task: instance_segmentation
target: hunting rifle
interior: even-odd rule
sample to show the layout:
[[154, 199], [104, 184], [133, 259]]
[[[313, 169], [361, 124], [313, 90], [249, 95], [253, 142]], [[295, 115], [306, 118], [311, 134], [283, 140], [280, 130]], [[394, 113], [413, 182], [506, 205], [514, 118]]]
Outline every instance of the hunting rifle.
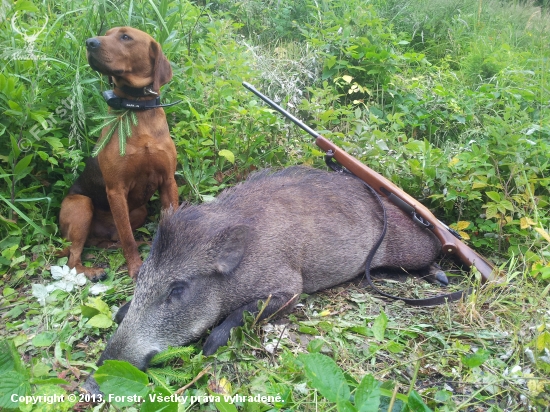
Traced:
[[429, 209], [384, 177], [371, 169], [305, 124], [252, 86], [246, 82], [242, 82], [243, 86], [252, 92], [261, 99], [315, 138], [316, 145], [329, 154], [350, 172], [368, 184], [379, 194], [383, 196], [409, 214], [416, 222], [432, 231], [441, 242], [443, 252], [447, 254], [454, 254], [465, 264], [469, 267], [474, 267], [480, 272], [483, 282], [495, 280], [499, 272], [495, 266], [460, 240], [460, 235], [436, 218]]

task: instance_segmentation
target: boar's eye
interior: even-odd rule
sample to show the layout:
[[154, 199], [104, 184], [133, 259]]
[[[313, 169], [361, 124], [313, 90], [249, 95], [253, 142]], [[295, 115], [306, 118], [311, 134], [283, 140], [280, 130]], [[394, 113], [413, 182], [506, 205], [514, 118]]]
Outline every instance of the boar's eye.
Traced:
[[169, 295], [168, 295], [167, 299], [167, 303], [170, 303], [177, 300], [181, 299], [182, 297], [185, 293], [187, 289], [187, 285], [181, 284], [177, 284], [173, 285]]

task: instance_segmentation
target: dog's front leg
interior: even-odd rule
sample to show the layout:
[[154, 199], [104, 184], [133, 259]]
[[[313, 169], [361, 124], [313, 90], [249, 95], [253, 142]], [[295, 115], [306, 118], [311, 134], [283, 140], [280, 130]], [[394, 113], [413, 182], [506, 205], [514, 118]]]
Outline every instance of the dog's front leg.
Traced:
[[178, 194], [178, 190], [176, 182], [172, 174], [165, 180], [160, 188], [160, 197], [163, 211], [172, 207], [174, 210], [178, 208], [179, 203]]
[[107, 189], [107, 195], [110, 207], [119, 236], [124, 256], [127, 262], [129, 276], [135, 280], [142, 262], [138, 250], [132, 231], [130, 222], [127, 198], [127, 194], [124, 190], [116, 189]]

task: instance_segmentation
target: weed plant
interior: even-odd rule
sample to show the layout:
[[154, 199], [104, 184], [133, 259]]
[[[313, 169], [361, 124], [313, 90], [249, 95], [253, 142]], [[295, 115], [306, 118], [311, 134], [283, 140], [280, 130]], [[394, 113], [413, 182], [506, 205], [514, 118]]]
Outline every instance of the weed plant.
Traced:
[[[36, 286], [52, 282], [50, 267], [67, 262], [54, 256], [66, 244], [59, 236], [57, 217], [61, 200], [93, 151], [98, 136], [91, 133], [108, 113], [100, 92], [109, 88], [106, 79], [87, 67], [84, 40], [115, 26], [130, 25], [146, 31], [159, 41], [172, 66], [175, 78], [162, 89], [162, 102], [184, 101], [165, 110], [178, 153], [178, 176], [181, 201], [204, 202], [256, 169], [302, 163], [322, 167], [321, 154], [301, 132], [240, 87], [243, 80], [254, 84], [344, 149], [390, 179], [432, 209], [439, 218], [462, 232], [467, 241], [508, 273], [502, 285], [480, 286], [475, 273], [470, 276], [446, 262], [454, 288], [474, 287], [466, 301], [423, 310], [379, 299], [352, 284], [312, 296], [303, 296], [297, 309], [282, 321], [258, 325], [252, 317], [233, 333], [229, 346], [210, 358], [200, 354], [200, 343], [166, 351], [145, 374], [122, 365], [122, 375], [107, 367], [99, 373], [116, 387], [127, 381], [145, 394], [194, 396], [279, 395], [279, 401], [230, 403], [203, 398], [204, 402], [165, 405], [168, 410], [219, 410], [224, 411], [313, 410], [546, 410], [550, 399], [550, 346], [549, 89], [548, 2], [484, 0], [378, 0], [370, 2], [359, 0], [222, 0], [214, 2], [178, 0], [113, 2], [0, 0], [0, 335], [0, 408], [31, 410], [70, 410], [76, 403], [28, 405], [11, 401], [10, 395], [72, 394], [92, 368], [114, 327], [111, 317], [116, 309], [131, 298], [133, 288], [119, 251], [87, 250], [86, 262], [107, 267], [107, 289], [99, 298], [91, 294], [89, 284], [69, 292], [57, 289], [39, 303]], [[408, 277], [405, 283], [388, 283], [395, 293], [420, 295], [434, 288]], [[149, 241], [155, 233], [160, 207], [154, 198], [149, 220], [137, 235]], [[155, 405], [115, 404], [102, 409], [155, 410]]]

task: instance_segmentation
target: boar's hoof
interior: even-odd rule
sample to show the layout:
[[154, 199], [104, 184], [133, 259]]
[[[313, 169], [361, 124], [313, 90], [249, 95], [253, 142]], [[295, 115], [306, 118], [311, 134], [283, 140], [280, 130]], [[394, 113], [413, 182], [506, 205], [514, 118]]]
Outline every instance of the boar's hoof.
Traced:
[[[211, 333], [203, 346], [203, 353], [205, 356], [209, 356], [215, 353], [219, 347], [226, 345], [229, 340], [230, 336], [230, 332], [231, 328], [227, 329], [222, 322], [221, 325], [213, 329]], [[233, 326], [238, 326], [237, 324]]]
[[93, 377], [93, 375], [90, 375], [82, 386], [81, 389], [82, 389], [86, 392], [92, 395], [99, 395], [103, 393], [101, 392], [98, 384]]
[[438, 284], [443, 287], [448, 286], [449, 282], [449, 281], [445, 273], [441, 268], [440, 266], [433, 262], [430, 266], [428, 276], [425, 278], [430, 282], [436, 284]]
[[120, 307], [116, 314], [114, 319], [117, 324], [120, 324], [126, 315], [130, 307], [131, 301], [128, 302]]

